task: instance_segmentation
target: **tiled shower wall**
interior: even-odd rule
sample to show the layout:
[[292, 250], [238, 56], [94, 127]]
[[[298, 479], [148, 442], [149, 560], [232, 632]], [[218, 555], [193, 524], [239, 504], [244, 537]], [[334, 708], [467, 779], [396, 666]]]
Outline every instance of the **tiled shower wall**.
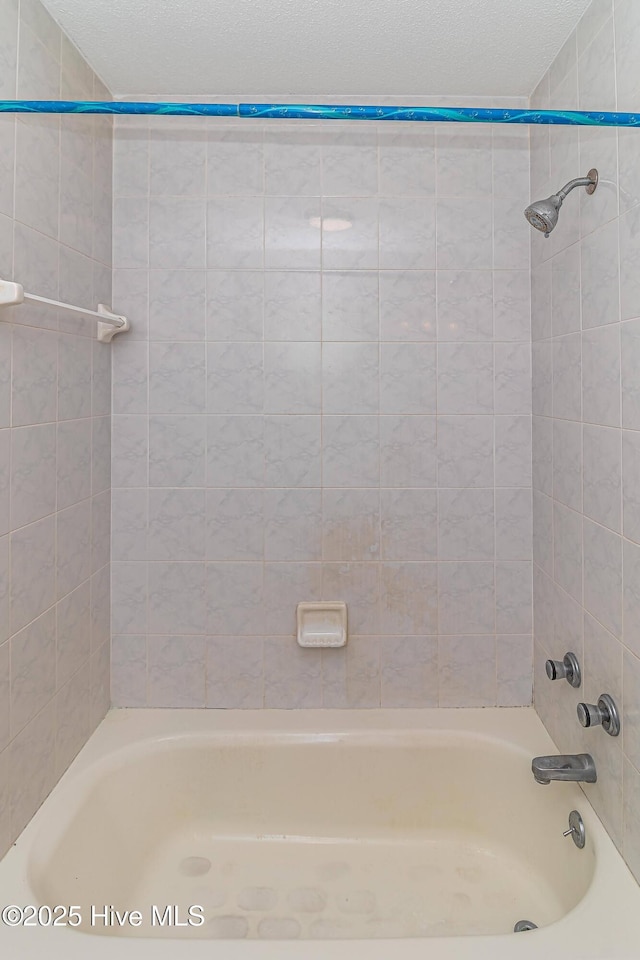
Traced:
[[[134, 320], [133, 333], [115, 344], [113, 386], [113, 696], [115, 705], [243, 707], [516, 705], [531, 700], [531, 429], [529, 232], [521, 213], [529, 182], [529, 140], [526, 128], [323, 125], [129, 118], [118, 122], [115, 142], [114, 305]], [[350, 644], [339, 651], [301, 651], [293, 640], [296, 603], [321, 598], [348, 601]]]
[[[26, 305], [0, 313], [0, 857], [18, 835], [104, 715], [109, 705], [110, 347], [92, 341], [93, 323]], [[0, 117], [0, 277], [19, 281], [32, 293], [87, 305], [110, 301], [112, 125], [109, 119]], [[0, 0], [0, 98], [109, 98], [109, 94], [36, 0]]]
[[[532, 128], [532, 197], [545, 197], [570, 179], [598, 167], [601, 182], [592, 198], [577, 190], [563, 205], [558, 227], [548, 241], [540, 235], [532, 238], [532, 313], [534, 376], [534, 580], [536, 708], [562, 751], [589, 751], [595, 758], [599, 782], [584, 789], [629, 864], [640, 879], [640, 563], [640, 273], [640, 133], [636, 130], [591, 130]], [[640, 7], [635, 0], [595, 0], [533, 95], [533, 106], [628, 111], [639, 111]], [[577, 700], [595, 701], [603, 692], [611, 693], [623, 712], [623, 734], [614, 740], [598, 729], [582, 730], [575, 711]], [[559, 658], [573, 649], [583, 663], [585, 682], [580, 690], [546, 680], [543, 664], [547, 656]]]

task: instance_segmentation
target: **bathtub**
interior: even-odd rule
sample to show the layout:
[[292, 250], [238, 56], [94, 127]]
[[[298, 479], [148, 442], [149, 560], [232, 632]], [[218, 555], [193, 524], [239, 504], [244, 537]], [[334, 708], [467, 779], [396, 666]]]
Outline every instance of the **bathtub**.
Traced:
[[[485, 960], [639, 960], [640, 891], [578, 786], [570, 784], [535, 785], [529, 766], [534, 755], [557, 752], [532, 709], [392, 711], [220, 711], [116, 710], [109, 714], [0, 865], [0, 905], [35, 908], [9, 917], [20, 926], [0, 925], [0, 956], [9, 960], [211, 960]], [[562, 835], [574, 807], [583, 815], [588, 842], [582, 851]], [[524, 919], [539, 928], [514, 934], [514, 924]]]

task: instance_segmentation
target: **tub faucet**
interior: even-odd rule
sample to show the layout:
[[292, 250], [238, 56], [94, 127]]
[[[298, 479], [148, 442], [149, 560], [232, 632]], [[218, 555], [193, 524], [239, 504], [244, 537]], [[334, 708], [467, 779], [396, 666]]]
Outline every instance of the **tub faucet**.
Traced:
[[595, 764], [591, 754], [578, 754], [576, 755], [542, 756], [532, 759], [532, 772], [537, 783], [545, 785], [549, 784], [551, 780], [596, 783], [597, 777]]

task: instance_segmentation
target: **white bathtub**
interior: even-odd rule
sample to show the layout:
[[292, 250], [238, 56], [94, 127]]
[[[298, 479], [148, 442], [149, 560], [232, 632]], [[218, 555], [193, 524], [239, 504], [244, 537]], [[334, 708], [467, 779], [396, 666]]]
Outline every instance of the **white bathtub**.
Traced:
[[[571, 784], [536, 785], [529, 769], [533, 755], [557, 752], [532, 710], [345, 711], [112, 711], [0, 865], [0, 905], [77, 907], [69, 916], [58, 910], [60, 926], [0, 926], [0, 957], [10, 960], [203, 960], [208, 957], [229, 960], [532, 960], [639, 960], [640, 891], [579, 788]], [[572, 808], [581, 811], [588, 834], [584, 851], [562, 836]], [[540, 929], [513, 934], [518, 920], [533, 920]], [[183, 926], [167, 926], [167, 905]], [[50, 914], [45, 908], [38, 918], [47, 925]]]

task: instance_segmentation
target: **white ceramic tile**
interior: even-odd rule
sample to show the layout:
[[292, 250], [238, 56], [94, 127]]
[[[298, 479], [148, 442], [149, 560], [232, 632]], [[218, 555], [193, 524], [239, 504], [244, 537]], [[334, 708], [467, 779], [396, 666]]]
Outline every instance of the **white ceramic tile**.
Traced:
[[435, 192], [435, 136], [432, 131], [420, 132], [411, 131], [407, 128], [399, 132], [379, 131], [379, 188], [382, 196], [433, 196]]
[[147, 417], [141, 415], [135, 416], [122, 415], [112, 417], [112, 443], [111, 447], [112, 459], [111, 463], [112, 469], [111, 477], [114, 487], [143, 486], [147, 484], [148, 466], [148, 440], [149, 426]]
[[631, 429], [640, 429], [640, 388], [637, 376], [637, 366], [640, 347], [640, 321], [632, 320], [621, 324], [621, 366], [622, 388], [622, 426]]
[[438, 412], [444, 414], [488, 414], [493, 412], [494, 404], [494, 352], [492, 344], [456, 343], [439, 343], [437, 354], [438, 383], [437, 394], [437, 402]]
[[[262, 416], [229, 416], [208, 416], [206, 426], [206, 480], [208, 486], [231, 487], [255, 487], [263, 484], [265, 475], [264, 424]], [[195, 449], [194, 467], [196, 467], [200, 454], [199, 440]], [[196, 471], [196, 476], [200, 476], [199, 467]]]
[[552, 285], [552, 273], [554, 261], [547, 261], [534, 267], [531, 276], [531, 315], [532, 337], [534, 341], [550, 337], [552, 333], [552, 311], [551, 307]]
[[378, 412], [379, 400], [379, 347], [377, 343], [325, 343], [322, 348], [322, 409], [325, 414], [374, 414]]
[[406, 344], [382, 343], [380, 351], [380, 412], [386, 414], [434, 414], [436, 410], [436, 353], [435, 346], [431, 344]]
[[217, 270], [207, 272], [207, 336], [208, 340], [243, 341], [257, 341], [262, 338], [264, 326], [264, 284], [263, 275], [256, 271], [229, 271]]
[[438, 618], [438, 572], [436, 563], [398, 562], [383, 562], [380, 567], [380, 630], [387, 635], [436, 635], [439, 629]]
[[55, 538], [56, 523], [54, 517], [48, 517], [13, 532], [11, 536], [11, 578], [10, 601], [10, 622], [12, 634], [41, 614], [54, 602], [56, 585]]
[[205, 564], [196, 562], [153, 562], [148, 564], [149, 618], [149, 634], [172, 634], [179, 628], [182, 634], [204, 634], [207, 620], [207, 600]]
[[396, 199], [380, 201], [379, 217], [380, 269], [421, 269], [428, 270], [435, 268], [436, 238], [435, 201], [414, 198], [407, 199]]
[[114, 368], [112, 389], [113, 393], [113, 413], [134, 414], [148, 413], [148, 345], [144, 342], [124, 339], [114, 344]]
[[323, 483], [330, 487], [370, 487], [378, 485], [380, 469], [379, 436], [379, 427], [378, 418], [374, 416], [325, 416], [322, 421], [323, 469]]
[[205, 271], [164, 269], [149, 271], [149, 284], [150, 334], [153, 340], [179, 341], [184, 340], [200, 340], [204, 339], [206, 294], [206, 276]]
[[380, 637], [352, 637], [346, 647], [335, 650], [325, 649], [322, 653], [323, 706], [338, 708], [375, 708], [380, 706], [381, 700], [380, 651]]
[[343, 562], [330, 562], [322, 564], [322, 600], [343, 600], [348, 606], [349, 630], [351, 634], [374, 635], [379, 631], [381, 596], [381, 578], [379, 565], [375, 563]]
[[583, 462], [582, 439], [582, 425], [573, 421], [553, 420], [553, 495], [555, 499], [577, 511], [582, 511]]
[[553, 413], [553, 351], [554, 343], [548, 340], [532, 343], [532, 405], [534, 415], [551, 417]]
[[[379, 279], [377, 274], [372, 272], [325, 272], [322, 276], [322, 337], [324, 341], [374, 341], [378, 340], [379, 308]], [[380, 276], [380, 323], [383, 324], [384, 283], [389, 283], [386, 274]]]
[[458, 341], [491, 340], [493, 336], [493, 277], [490, 271], [437, 270], [438, 339], [442, 341]]
[[266, 267], [283, 269], [287, 268], [316, 269], [320, 267], [321, 237], [322, 233], [317, 223], [320, 213], [320, 201], [314, 198], [280, 197], [272, 198], [268, 197], [265, 202], [264, 258]]
[[[206, 559], [211, 560], [242, 561], [263, 560], [265, 532], [264, 525], [263, 490], [237, 490], [214, 489], [206, 491]], [[176, 529], [183, 536], [181, 526], [183, 518], [180, 511], [176, 516]], [[197, 528], [197, 517], [193, 514], [194, 526], [192, 531], [195, 536]], [[176, 549], [169, 549], [167, 555], [176, 556]]]
[[437, 482], [436, 421], [435, 416], [414, 416], [393, 415], [380, 417], [380, 484], [385, 487], [435, 487]]
[[438, 482], [441, 487], [461, 486], [488, 487], [493, 484], [494, 474], [494, 428], [493, 419], [488, 416], [438, 416]]
[[343, 131], [332, 136], [330, 142], [323, 145], [322, 156], [322, 194], [329, 197], [338, 196], [356, 197], [375, 195], [378, 191], [378, 152], [376, 131]]
[[[165, 196], [186, 198], [205, 195], [206, 155], [206, 143], [204, 139], [204, 128], [193, 129], [194, 118], [182, 118], [170, 137], [166, 130], [152, 129], [149, 145], [149, 187], [151, 196]], [[191, 130], [186, 125], [191, 124]]]
[[615, 14], [616, 71], [617, 89], [617, 107], [621, 110], [632, 110], [636, 108], [637, 102], [637, 88], [634, 80], [637, 46], [640, 41], [640, 19], [636, 5], [630, 0], [616, 3]]
[[274, 562], [264, 564], [263, 628], [271, 636], [279, 635], [294, 638], [297, 632], [296, 613], [297, 604], [301, 601], [310, 601], [322, 599], [322, 581], [323, 565], [317, 562], [305, 563]]
[[622, 626], [622, 541], [619, 535], [585, 519], [584, 524], [584, 606], [616, 636], [620, 638]]
[[206, 404], [205, 347], [204, 343], [163, 342], [150, 344], [149, 355], [149, 410], [151, 414], [169, 414], [204, 413]]
[[531, 293], [530, 270], [501, 270], [493, 272], [494, 326], [496, 339], [510, 341], [531, 340]]
[[[584, 245], [575, 244], [560, 252], [551, 260], [551, 293], [553, 306], [552, 315], [549, 302], [548, 308], [552, 317], [553, 336], [560, 336], [581, 330], [581, 309], [583, 302], [588, 316], [591, 306], [587, 301], [587, 289], [593, 289], [593, 284], [589, 277], [585, 275], [583, 296], [581, 300], [581, 256], [585, 265], [589, 257], [589, 252]], [[539, 323], [546, 325], [545, 333], [549, 334], [547, 318]], [[536, 283], [543, 282], [541, 277]], [[598, 325], [590, 322], [589, 326]]]
[[520, 562], [511, 562], [501, 561], [496, 563], [495, 575], [496, 579], [496, 629], [500, 633], [530, 634], [533, 628], [532, 615], [532, 565], [530, 561]]
[[490, 199], [443, 199], [437, 201], [437, 266], [439, 270], [491, 269], [493, 264], [492, 229], [492, 205]]
[[263, 264], [264, 207], [263, 198], [247, 197], [233, 197], [210, 200], [207, 207], [207, 265], [211, 268], [260, 268]]
[[[189, 490], [177, 489], [150, 489], [148, 505], [148, 558], [152, 561], [192, 561], [205, 559], [205, 491], [196, 489]], [[138, 557], [128, 557], [122, 559], [142, 559]]]
[[265, 559], [273, 561], [312, 561], [321, 559], [322, 546], [321, 525], [322, 510], [320, 490], [314, 489], [297, 489], [264, 490], [264, 543]]
[[206, 706], [216, 708], [258, 708], [263, 706], [263, 641], [256, 638], [212, 637], [207, 639], [207, 665]]
[[[208, 408], [210, 412], [221, 413], [254, 413], [262, 410], [263, 396], [262, 375], [263, 349], [260, 343], [243, 344], [239, 343], [210, 344], [207, 353], [208, 383]], [[267, 351], [267, 356], [271, 356], [271, 352]]]
[[147, 627], [147, 568], [146, 563], [125, 562], [113, 562], [111, 586], [112, 594], [112, 606], [111, 610], [112, 628], [114, 636], [121, 634], [145, 634]]
[[439, 634], [476, 633], [495, 634], [495, 575], [493, 562], [463, 562], [440, 562], [438, 566]]
[[254, 127], [250, 129], [227, 129], [213, 126], [207, 129], [207, 188], [209, 195], [227, 196], [244, 195], [254, 196], [262, 194], [264, 187], [264, 169], [263, 136], [262, 131]]
[[495, 538], [496, 558], [503, 560], [523, 560], [530, 559], [532, 555], [532, 500], [531, 491], [527, 488], [500, 488], [495, 491], [495, 519], [496, 523]]
[[438, 559], [443, 560], [493, 560], [495, 551], [494, 502], [494, 490], [459, 489], [447, 490], [439, 489], [438, 494]]
[[152, 707], [194, 708], [205, 706], [205, 662], [206, 650], [204, 637], [182, 636], [149, 636], [147, 644], [148, 654], [148, 705]]
[[380, 493], [376, 490], [338, 489], [324, 489], [322, 496], [322, 558], [326, 561], [374, 561], [380, 556]]
[[527, 416], [500, 416], [495, 419], [495, 483], [497, 487], [508, 486], [529, 486], [531, 482], [532, 471], [531, 456], [531, 418]]
[[532, 699], [532, 640], [530, 636], [496, 636], [497, 673], [497, 706], [530, 706]]
[[207, 563], [208, 633], [212, 635], [264, 636], [263, 599], [263, 565], [259, 563], [219, 563]]
[[265, 485], [275, 487], [320, 486], [321, 470], [321, 455], [320, 416], [266, 416], [264, 420], [265, 438]]
[[584, 513], [593, 520], [620, 533], [621, 525], [622, 454], [620, 431], [614, 429], [594, 426], [585, 423], [583, 437], [584, 473], [583, 480]]
[[285, 132], [267, 130], [265, 134], [264, 149], [265, 191], [267, 195], [284, 196], [318, 196], [321, 191], [321, 148], [315, 130], [289, 130]]
[[205, 417], [196, 415], [184, 415], [180, 416], [152, 416], [149, 420], [149, 485], [160, 487], [203, 486], [205, 474], [206, 423]]
[[90, 624], [91, 610], [91, 594], [89, 581], [87, 581], [58, 603], [56, 613], [57, 626], [56, 641], [56, 683], [58, 689], [69, 680], [79, 667], [87, 661], [90, 653], [91, 628]]
[[590, 44], [582, 51], [578, 64], [579, 88], [579, 105], [581, 110], [616, 110], [616, 84], [613, 18], [609, 18], [595, 35]]
[[619, 426], [621, 421], [621, 386], [620, 323], [590, 330], [582, 334], [582, 404], [584, 421], [607, 426]]
[[584, 238], [581, 244], [582, 308], [582, 321], [583, 329], [599, 326], [618, 321], [620, 315], [619, 302], [619, 272], [618, 225], [614, 220]]
[[322, 666], [318, 651], [301, 649], [289, 638], [266, 638], [264, 642], [264, 704], [266, 708], [293, 708], [322, 706]]
[[[2, 442], [3, 452], [7, 458], [5, 462], [11, 464], [11, 513], [10, 520], [12, 529], [31, 523], [54, 512], [56, 508], [56, 427], [52, 423], [37, 426], [18, 428], [11, 431], [11, 445], [10, 460], [8, 445]], [[9, 440], [9, 431], [2, 431], [3, 439]], [[64, 463], [65, 450], [61, 452]]]
[[[576, 333], [553, 339], [553, 417], [571, 420], [581, 420], [581, 345], [580, 334]], [[548, 416], [547, 407], [535, 411]], [[585, 334], [586, 339], [590, 334]]]
[[[92, 514], [92, 503], [88, 500], [84, 500], [56, 514], [56, 573], [58, 597], [63, 597], [86, 579], [92, 569], [91, 558], [93, 544], [92, 539], [97, 537], [96, 518]], [[104, 534], [108, 551], [108, 529]], [[95, 503], [100, 498], [95, 498]]]
[[444, 636], [439, 639], [439, 707], [469, 707], [494, 706], [497, 698], [496, 677], [496, 645], [494, 636]]
[[266, 340], [283, 341], [320, 341], [322, 316], [321, 281], [320, 273], [273, 271], [264, 274], [265, 294], [265, 302], [264, 335]]
[[49, 332], [16, 326], [13, 330], [13, 343], [12, 422], [14, 426], [55, 421], [57, 406], [57, 335]]
[[492, 145], [490, 132], [482, 127], [470, 128], [464, 127], [451, 129], [451, 125], [445, 125], [437, 130], [437, 187], [439, 197], [465, 197], [473, 199], [491, 192]]
[[513, 270], [524, 269], [530, 264], [530, 248], [531, 232], [522, 216], [522, 205], [521, 198], [513, 199], [494, 198], [493, 221], [493, 266], [499, 270]]
[[623, 536], [640, 543], [640, 498], [637, 479], [640, 466], [640, 433], [624, 430], [622, 436], [623, 531]]
[[50, 610], [34, 621], [11, 639], [11, 701], [10, 706], [11, 734], [14, 738], [44, 706], [49, 701], [56, 689], [56, 620], [54, 612]]
[[437, 705], [438, 699], [437, 639], [433, 637], [382, 637], [380, 670], [381, 688], [381, 707], [433, 707]]
[[332, 270], [378, 269], [378, 206], [374, 200], [359, 198], [347, 198], [343, 200], [335, 199], [326, 199], [322, 201], [322, 269]]
[[[84, 420], [66, 421], [58, 424], [57, 433], [57, 508], [62, 509], [91, 495], [92, 467], [92, 420]], [[43, 484], [43, 489], [48, 491], [52, 486], [50, 476]]]

